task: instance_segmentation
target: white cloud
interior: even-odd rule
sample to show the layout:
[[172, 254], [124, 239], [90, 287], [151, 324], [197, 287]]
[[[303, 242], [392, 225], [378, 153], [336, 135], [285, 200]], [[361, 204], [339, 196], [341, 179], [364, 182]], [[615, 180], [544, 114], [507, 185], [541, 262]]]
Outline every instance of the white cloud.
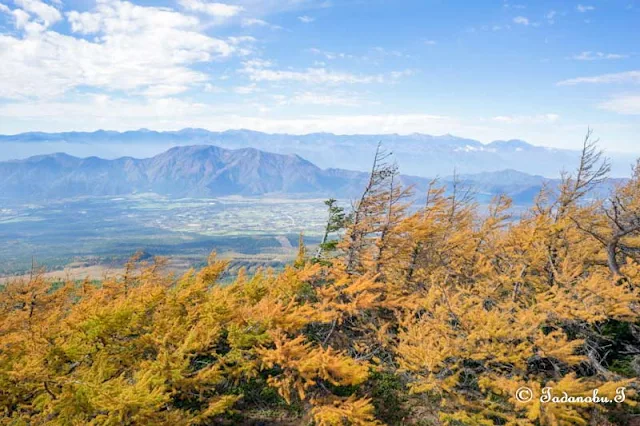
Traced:
[[412, 76], [416, 74], [416, 70], [410, 69], [405, 69], [407, 70], [389, 72], [389, 76], [391, 77], [391, 80], [398, 80], [402, 78], [403, 77], [407, 77]]
[[380, 75], [359, 75], [343, 72], [336, 72], [321, 68], [309, 68], [304, 71], [273, 70], [267, 69], [250, 69], [246, 70], [251, 80], [260, 81], [295, 81], [307, 83], [329, 83], [334, 84], [343, 83], [352, 84], [361, 83], [365, 84], [370, 83], [380, 83], [384, 82], [384, 77]]
[[436, 45], [437, 43], [437, 41], [433, 40], [425, 40], [424, 43], [426, 45]]
[[237, 56], [244, 57], [248, 56], [254, 53], [254, 44], [257, 40], [253, 37], [249, 36], [230, 36], [227, 40], [234, 49]]
[[157, 96], [177, 93], [193, 85], [202, 83], [210, 78], [202, 72], [192, 69], [191, 65], [200, 62], [208, 62], [246, 53], [247, 49], [245, 45], [252, 42], [249, 38], [217, 39], [201, 33], [199, 19], [164, 8], [142, 7], [125, 1], [113, 0], [99, 0], [94, 11], [80, 13], [72, 11], [67, 14], [73, 33], [95, 35], [92, 41], [48, 30], [35, 33], [25, 27], [26, 38], [0, 34], [0, 63], [11, 64], [0, 68], [0, 98], [50, 97], [60, 95], [82, 86], [114, 91], [141, 93]]
[[262, 19], [254, 18], [246, 18], [241, 21], [241, 26], [246, 28], [247, 27], [265, 27], [274, 30], [278, 30], [283, 29], [282, 27], [278, 25], [274, 25]]
[[315, 21], [315, 18], [309, 16], [303, 15], [305, 16], [299, 16], [298, 19], [303, 23], [308, 24], [306, 23], [311, 23]]
[[323, 50], [316, 48], [312, 48], [308, 50], [310, 52], [317, 55], [324, 56], [326, 59], [330, 60], [341, 59], [353, 59], [356, 57], [353, 55], [341, 52], [332, 52]]
[[[245, 74], [253, 81], [268, 81], [272, 82], [293, 81], [310, 84], [356, 84], [381, 83], [385, 81], [384, 75], [361, 75], [344, 72], [340, 72], [330, 71], [324, 68], [308, 68], [303, 71], [278, 70], [267, 68], [264, 63], [257, 63], [253, 61], [244, 62], [244, 66], [241, 72]], [[267, 66], [272, 64], [267, 63]]]
[[253, 58], [253, 59], [248, 60], [243, 63], [246, 69], [247, 68], [265, 68], [272, 67], [273, 63], [270, 61], [257, 58]]
[[629, 57], [630, 55], [605, 53], [601, 52], [584, 51], [579, 54], [573, 55], [571, 59], [578, 60], [586, 61], [601, 60], [605, 60], [624, 59]]
[[498, 116], [492, 117], [492, 121], [508, 124], [536, 124], [553, 123], [557, 122], [560, 118], [559, 114], [547, 113], [548, 114], [532, 115], [510, 115]]
[[255, 37], [249, 36], [232, 36], [228, 38], [229, 42], [234, 45], [241, 45], [245, 43], [253, 43], [257, 41]]
[[619, 83], [640, 84], [640, 71], [627, 71], [629, 72], [614, 73], [588, 77], [581, 77], [564, 80], [557, 83], [558, 86], [567, 86], [581, 84], [602, 84]]
[[225, 3], [210, 2], [199, 0], [179, 0], [180, 5], [186, 9], [219, 18], [230, 18], [239, 14], [243, 9], [242, 7], [234, 5], [224, 4]]
[[180, 94], [190, 89], [188, 85], [180, 85], [158, 84], [160, 85], [155, 85], [148, 88], [143, 92], [145, 96], [152, 97], [166, 97], [175, 95]]
[[12, 11], [12, 13], [15, 23], [15, 27], [18, 29], [25, 29], [29, 23], [30, 19], [30, 15], [26, 12], [21, 9], [17, 9]]
[[329, 106], [359, 107], [367, 104], [371, 105], [377, 103], [364, 100], [359, 94], [350, 92], [337, 92], [331, 93], [326, 91], [316, 92], [305, 91], [303, 92], [297, 92], [291, 96], [276, 95], [274, 97], [279, 105], [306, 105]]
[[221, 87], [217, 86], [214, 85], [210, 83], [206, 83], [204, 86], [204, 89], [206, 93], [221, 93], [225, 91], [225, 89]]
[[640, 95], [620, 95], [614, 97], [611, 99], [600, 104], [599, 108], [610, 111], [625, 115], [640, 115]]
[[[311, 48], [307, 51], [316, 55], [322, 56], [328, 60], [351, 59], [362, 61], [379, 61], [380, 57], [411, 58], [411, 55], [406, 54], [398, 50], [389, 50], [382, 47], [374, 47], [370, 49], [368, 54], [364, 55], [355, 55], [350, 53], [329, 51], [316, 48]], [[425, 41], [425, 44], [430, 45], [435, 45], [436, 41]]]
[[[77, 131], [102, 129], [125, 130], [151, 127], [157, 130], [175, 130], [187, 127], [200, 127], [215, 131], [244, 128], [268, 132], [282, 132], [300, 134], [323, 131], [339, 133], [410, 133], [416, 131], [441, 134], [451, 131], [457, 121], [447, 117], [425, 114], [389, 115], [333, 115], [286, 117], [282, 118], [251, 116], [252, 113], [260, 114], [268, 110], [261, 104], [208, 105], [171, 98], [151, 98], [142, 100], [115, 98], [103, 95], [87, 97], [73, 102], [40, 101], [14, 104], [0, 104], [0, 117], [9, 119], [0, 121], [0, 132], [8, 132], [9, 127], [21, 122], [29, 123], [36, 119], [43, 131], [60, 131], [66, 129], [72, 129]], [[121, 111], [128, 111], [125, 116]]]
[[522, 16], [518, 16], [513, 19], [513, 23], [521, 25], [528, 26], [529, 24], [530, 23], [528, 18]]
[[92, 34], [103, 33], [105, 38], [117, 35], [139, 33], [156, 30], [161, 31], [167, 29], [185, 29], [195, 30], [199, 24], [199, 20], [194, 17], [185, 15], [166, 8], [148, 7], [139, 6], [127, 1], [113, 0], [99, 0], [94, 12], [80, 12], [72, 11], [67, 14], [73, 32], [85, 34]]
[[381, 56], [394, 57], [401, 58], [401, 57], [405, 58], [409, 58], [411, 56], [400, 51], [398, 50], [390, 50], [379, 46], [373, 48], [372, 51], [377, 54]]
[[250, 12], [252, 17], [256, 17], [261, 18], [270, 15], [289, 12], [309, 13], [311, 10], [328, 8], [332, 6], [331, 2], [326, 0], [218, 0], [234, 4], [242, 7], [244, 11]]
[[[0, 105], [0, 117], [23, 118], [48, 118], [56, 120], [67, 118], [72, 121], [77, 121], [83, 118], [99, 119], [110, 119], [114, 125], [117, 120], [125, 120], [135, 118], [151, 118], [196, 116], [204, 113], [211, 112], [211, 108], [207, 105], [171, 98], [128, 99], [114, 98], [107, 95], [89, 95], [75, 101], [70, 102], [50, 101], [46, 100], [24, 103], [13, 103]], [[81, 126], [81, 122], [77, 122], [77, 126]]]
[[238, 94], [245, 95], [252, 94], [260, 91], [260, 90], [255, 83], [249, 85], [243, 86], [239, 86], [234, 88], [233, 91]]
[[243, 27], [258, 26], [269, 26], [270, 24], [266, 21], [261, 19], [253, 18], [247, 18], [243, 19], [241, 24]]
[[36, 15], [42, 24], [46, 27], [54, 24], [62, 19], [61, 13], [55, 8], [39, 0], [14, 0], [15, 4], [30, 14]]
[[581, 13], [584, 13], [595, 10], [595, 7], [590, 5], [585, 5], [579, 4], [576, 6], [576, 10]]
[[84, 34], [93, 34], [97, 33], [101, 30], [101, 26], [103, 22], [103, 16], [98, 13], [93, 13], [72, 11], [67, 14], [68, 21], [71, 25], [72, 32]]
[[49, 27], [62, 19], [61, 13], [55, 8], [38, 0], [14, 0], [14, 3], [21, 8], [13, 9], [13, 10], [6, 5], [0, 3], [0, 12], [11, 15], [15, 28], [19, 30], [23, 30], [28, 34], [36, 34], [45, 30]]
[[552, 10], [548, 12], [545, 17], [546, 17], [548, 23], [550, 24], [554, 24], [555, 22], [555, 17], [557, 14], [558, 13], [554, 10]]

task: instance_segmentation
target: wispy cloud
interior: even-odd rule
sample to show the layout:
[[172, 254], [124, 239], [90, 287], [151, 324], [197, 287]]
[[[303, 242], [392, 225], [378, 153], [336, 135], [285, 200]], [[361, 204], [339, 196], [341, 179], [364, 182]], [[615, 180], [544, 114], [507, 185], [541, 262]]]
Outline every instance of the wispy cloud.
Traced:
[[186, 9], [197, 12], [220, 18], [229, 18], [237, 15], [244, 9], [240, 6], [232, 5], [222, 3], [210, 2], [199, 0], [179, 0], [179, 4]]
[[378, 103], [365, 100], [359, 94], [351, 92], [329, 92], [325, 91], [319, 92], [304, 91], [302, 92], [297, 92], [291, 96], [279, 95], [275, 95], [274, 98], [279, 105], [306, 105], [329, 106], [358, 107], [362, 106], [366, 104], [372, 105]]
[[[383, 58], [411, 58], [412, 56], [400, 50], [388, 49], [378, 46], [371, 48], [364, 54], [355, 54], [343, 52], [329, 51], [317, 48], [312, 48], [308, 49], [309, 52], [319, 56], [322, 56], [329, 61], [336, 60], [345, 59], [363, 61], [372, 61], [376, 62]], [[434, 41], [430, 41], [425, 41], [425, 44], [430, 45], [438, 44]]]
[[629, 84], [640, 84], [640, 71], [627, 71], [629, 72], [613, 73], [587, 77], [581, 77], [564, 80], [557, 83], [558, 86], [568, 86], [582, 84], [609, 84], [613, 83], [622, 84], [626, 83]]
[[386, 57], [407, 58], [411, 56], [407, 54], [400, 50], [388, 49], [378, 46], [372, 49], [371, 48], [372, 52], [380, 56]]
[[427, 45], [428, 45], [432, 46], [437, 44], [437, 41], [429, 39], [428, 40], [424, 40], [424, 44]]
[[621, 54], [616, 54], [599, 52], [585, 51], [578, 54], [572, 56], [571, 59], [584, 61], [605, 60], [609, 60], [624, 59], [629, 57], [629, 55]]
[[102, 94], [98, 95], [87, 95], [77, 100], [69, 101], [40, 100], [27, 103], [13, 103], [0, 105], [0, 116], [18, 118], [23, 117], [38, 118], [49, 118], [55, 121], [62, 121], [69, 120], [76, 123], [78, 127], [82, 126], [81, 120], [98, 117], [109, 120], [113, 128], [117, 127], [117, 122], [141, 118], [145, 120], [163, 118], [168, 119], [214, 113], [215, 109], [210, 106], [169, 97], [165, 98], [158, 97], [142, 98], [115, 98], [108, 95]]
[[262, 19], [254, 18], [246, 18], [241, 21], [241, 26], [246, 28], [247, 27], [264, 27], [269, 28], [273, 30], [278, 30], [283, 29], [282, 27], [278, 25], [274, 25]]
[[368, 75], [331, 71], [324, 68], [308, 68], [303, 71], [277, 70], [265, 68], [245, 67], [242, 71], [253, 81], [268, 81], [272, 82], [287, 81], [293, 81], [311, 84], [359, 84], [384, 83], [384, 76], [380, 75]]
[[243, 64], [245, 68], [266, 68], [271, 67], [274, 65], [271, 61], [257, 58], [254, 58], [243, 62]]
[[408, 77], [416, 75], [416, 70], [410, 69], [405, 69], [407, 70], [398, 71], [394, 71], [388, 74], [390, 76], [392, 81], [396, 81], [404, 77]]
[[640, 94], [635, 94], [631, 95], [620, 95], [616, 96], [611, 99], [600, 104], [599, 108], [610, 111], [625, 115], [640, 115]]
[[301, 22], [306, 24], [311, 23], [315, 21], [315, 18], [305, 15], [301, 16], [298, 17], [298, 18]]
[[550, 10], [545, 16], [546, 19], [549, 24], [551, 25], [555, 23], [555, 18], [557, 14], [558, 13], [554, 10]]
[[514, 23], [520, 25], [528, 26], [530, 23], [529, 19], [523, 16], [518, 16], [513, 19], [513, 21]]
[[221, 93], [225, 91], [225, 89], [221, 87], [214, 85], [210, 83], [206, 83], [204, 86], [204, 89], [206, 93]]
[[585, 5], [579, 4], [576, 6], [576, 10], [581, 13], [584, 13], [595, 10], [595, 7], [590, 5]]
[[409, 70], [395, 71], [384, 74], [358, 74], [347, 72], [335, 71], [324, 68], [313, 67], [298, 71], [273, 69], [270, 63], [257, 63], [254, 61], [246, 61], [240, 72], [248, 76], [251, 81], [260, 82], [260, 81], [275, 82], [291, 81], [308, 84], [327, 84], [331, 85], [348, 84], [396, 83], [401, 78], [415, 74], [415, 70]]
[[342, 59], [354, 59], [355, 57], [354, 55], [342, 52], [333, 52], [320, 49], [316, 48], [310, 48], [309, 51], [314, 54], [322, 56], [329, 60]]
[[492, 121], [508, 124], [536, 124], [553, 123], [557, 122], [560, 118], [559, 114], [550, 113], [545, 114], [535, 115], [506, 115], [496, 116], [492, 117]]
[[238, 86], [234, 88], [233, 89], [234, 92], [238, 94], [245, 95], [252, 94], [260, 91], [260, 90], [255, 83], [250, 85], [242, 86]]

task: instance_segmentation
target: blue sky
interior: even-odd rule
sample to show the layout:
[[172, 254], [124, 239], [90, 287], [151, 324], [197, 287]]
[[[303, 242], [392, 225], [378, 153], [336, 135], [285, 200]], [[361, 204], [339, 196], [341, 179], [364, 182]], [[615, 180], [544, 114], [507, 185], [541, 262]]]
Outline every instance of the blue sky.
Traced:
[[420, 1], [258, 0], [136, 0], [0, 0], [0, 133], [110, 129], [117, 130], [144, 128], [163, 130], [198, 127], [214, 130], [245, 128], [269, 132], [304, 133], [324, 131], [345, 134], [406, 133], [453, 134], [483, 141], [517, 138], [541, 145], [576, 148], [588, 126], [592, 126], [606, 149], [640, 153], [640, 0], [548, 1]]

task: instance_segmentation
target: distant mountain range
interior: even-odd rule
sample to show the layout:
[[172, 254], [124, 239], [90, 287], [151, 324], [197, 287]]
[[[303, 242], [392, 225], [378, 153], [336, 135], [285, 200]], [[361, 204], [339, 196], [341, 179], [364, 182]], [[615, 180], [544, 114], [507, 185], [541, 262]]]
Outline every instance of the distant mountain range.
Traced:
[[242, 195], [261, 195], [269, 193], [302, 194], [318, 194], [331, 189], [343, 193], [342, 187], [353, 180], [335, 172], [323, 170], [298, 156], [273, 154], [250, 148], [234, 150], [229, 150], [213, 146], [187, 146], [173, 148], [149, 159], [137, 159], [130, 157], [108, 160], [96, 157], [80, 158], [61, 153], [31, 157], [27, 159], [0, 163], [0, 196], [13, 198], [48, 199], [88, 195], [92, 196], [117, 195], [145, 192], [153, 192], [174, 197]]
[[[122, 195], [151, 192], [172, 197], [210, 197], [234, 195], [256, 196], [270, 194], [303, 197], [324, 197], [347, 198], [356, 197], [362, 190], [368, 177], [368, 173], [334, 168], [323, 169], [297, 155], [276, 154], [249, 148], [231, 150], [209, 145], [174, 147], [161, 154], [145, 159], [125, 157], [110, 160], [96, 157], [80, 158], [61, 153], [35, 156], [26, 159], [0, 162], [0, 200], [18, 202], [51, 200], [82, 196]], [[460, 179], [477, 191], [480, 200], [487, 200], [499, 193], [510, 195], [517, 203], [528, 204], [548, 179], [511, 170], [467, 175], [461, 175]], [[424, 193], [430, 179], [405, 175], [400, 177], [405, 185], [414, 185], [418, 194]], [[451, 185], [451, 178], [443, 178], [443, 183]]]
[[[336, 135], [328, 133], [318, 133], [305, 135], [269, 134], [245, 130], [234, 130], [223, 132], [212, 132], [201, 129], [186, 129], [178, 131], [158, 132], [143, 129], [129, 132], [98, 131], [91, 133], [74, 132], [66, 133], [27, 133], [9, 136], [0, 136], [0, 160], [22, 158], [36, 154], [46, 154], [60, 151], [79, 156], [97, 156], [114, 159], [126, 155], [137, 157], [152, 157], [174, 146], [199, 145], [215, 145], [226, 149], [255, 148], [279, 154], [298, 154], [322, 168], [334, 168], [365, 171], [369, 168], [377, 143], [382, 142], [387, 149], [393, 152], [403, 173], [422, 177], [449, 176], [455, 171], [464, 174], [501, 171], [507, 169], [518, 170], [528, 174], [557, 177], [561, 170], [571, 170], [575, 168], [579, 153], [574, 151], [535, 146], [520, 140], [496, 141], [486, 144], [473, 140], [450, 135], [434, 136], [420, 134], [404, 135]], [[635, 159], [633, 155], [618, 153], [606, 153], [613, 161], [613, 176], [627, 176]], [[574, 135], [578, 144], [582, 135]]]

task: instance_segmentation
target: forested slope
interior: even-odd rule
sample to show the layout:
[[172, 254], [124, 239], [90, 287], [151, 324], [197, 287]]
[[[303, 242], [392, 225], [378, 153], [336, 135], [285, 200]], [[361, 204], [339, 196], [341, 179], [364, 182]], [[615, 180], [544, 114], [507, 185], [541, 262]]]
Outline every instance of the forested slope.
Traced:
[[[2, 424], [130, 424], [269, 424], [364, 425], [387, 424], [512, 425], [635, 424], [639, 367], [640, 201], [640, 169], [608, 199], [589, 200], [589, 190], [604, 178], [608, 168], [587, 139], [579, 170], [565, 177], [557, 192], [542, 191], [534, 208], [516, 222], [509, 217], [509, 199], [497, 197], [488, 215], [482, 215], [462, 188], [446, 194], [434, 181], [424, 206], [416, 212], [406, 207], [408, 189], [397, 186], [397, 172], [380, 151], [370, 179], [353, 212], [345, 212], [330, 202], [327, 236], [318, 252], [307, 253], [302, 244], [297, 261], [278, 274], [265, 270], [250, 277], [241, 273], [230, 286], [217, 283], [227, 264], [212, 257], [207, 267], [176, 278], [163, 273], [162, 263], [142, 264], [133, 259], [124, 275], [107, 279], [100, 285], [70, 282], [54, 287], [39, 277], [10, 283], [0, 294], [0, 411]], [[543, 388], [552, 388], [553, 395], [590, 396], [593, 389], [613, 400], [623, 387], [625, 400], [618, 403], [540, 403]], [[534, 393], [531, 401], [519, 402], [517, 390], [526, 387]]]

